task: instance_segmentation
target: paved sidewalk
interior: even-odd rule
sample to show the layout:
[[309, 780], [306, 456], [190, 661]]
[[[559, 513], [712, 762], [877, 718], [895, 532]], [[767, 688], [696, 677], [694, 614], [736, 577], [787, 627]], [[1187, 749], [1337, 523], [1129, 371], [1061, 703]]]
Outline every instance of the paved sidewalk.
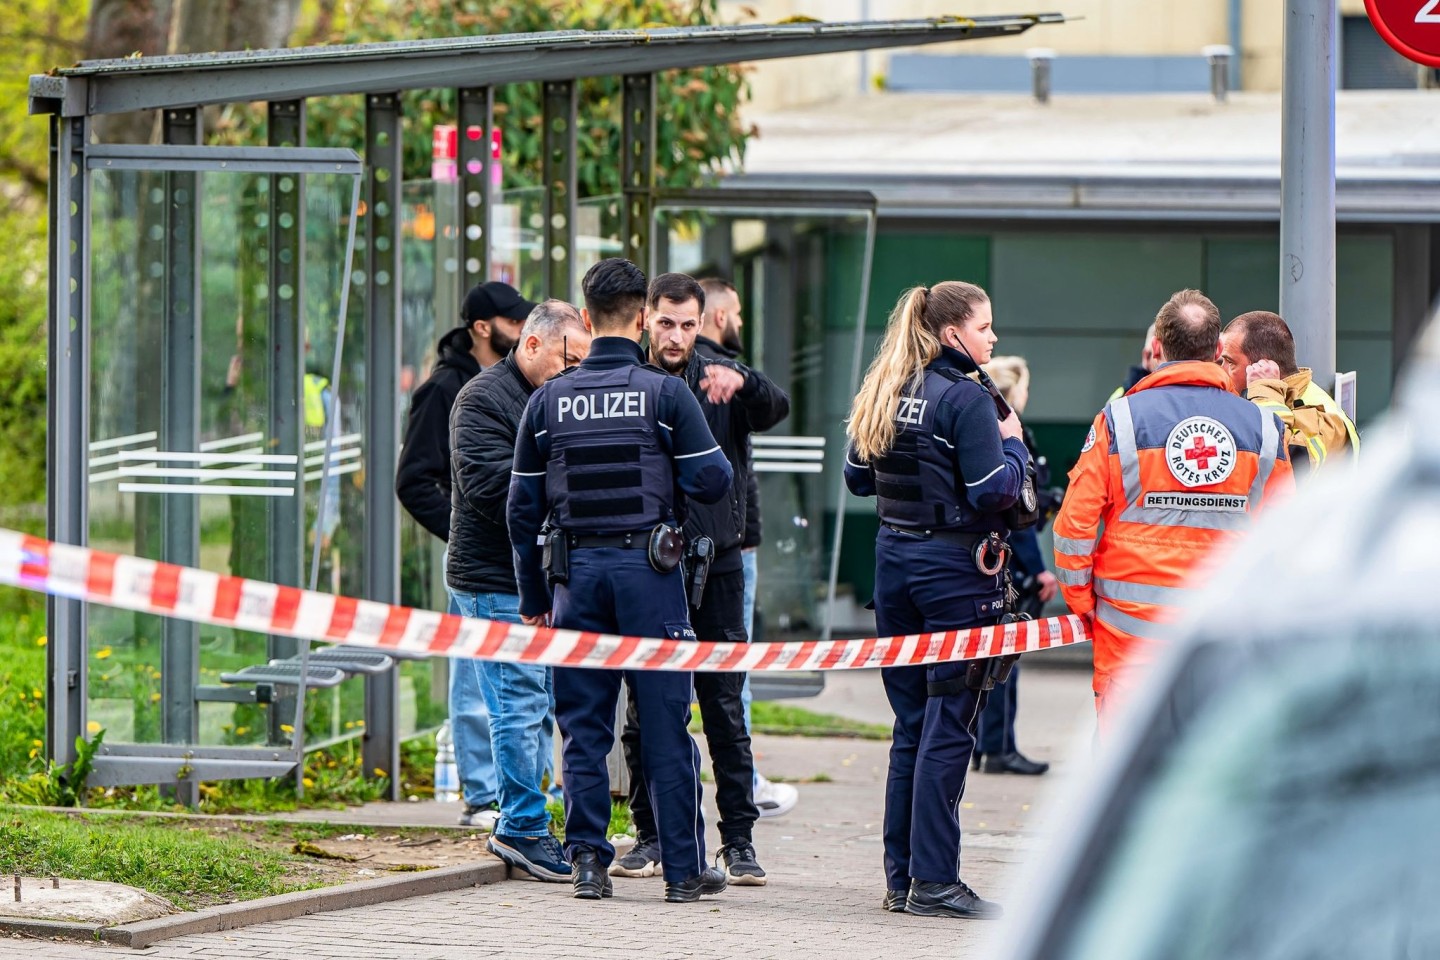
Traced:
[[[984, 958], [995, 924], [919, 918], [882, 912], [880, 819], [888, 742], [758, 737], [761, 771], [794, 779], [827, 776], [831, 781], [803, 784], [800, 804], [790, 815], [757, 823], [757, 853], [773, 880], [765, 888], [736, 888], [691, 905], [664, 904], [661, 879], [616, 880], [614, 899], [595, 903], [572, 900], [567, 886], [518, 881], [218, 933], [177, 938], [138, 952], [109, 946], [0, 939], [0, 956], [42, 960], [110, 960], [115, 957], [342, 960], [419, 960], [480, 957], [545, 958], [789, 958], [848, 960], [948, 957]], [[1032, 757], [1057, 761], [1053, 774], [1040, 778], [972, 775], [963, 812], [965, 877], [978, 891], [1016, 909], [1015, 868], [1033, 846], [1036, 812], [1064, 774], [1085, 759], [1063, 757], [1093, 724], [1087, 672], [1030, 670], [1021, 683], [1020, 742]], [[878, 675], [836, 676], [821, 699], [806, 706], [865, 719], [884, 718]], [[454, 810], [435, 804], [389, 805], [393, 818], [407, 822], [453, 818]]]

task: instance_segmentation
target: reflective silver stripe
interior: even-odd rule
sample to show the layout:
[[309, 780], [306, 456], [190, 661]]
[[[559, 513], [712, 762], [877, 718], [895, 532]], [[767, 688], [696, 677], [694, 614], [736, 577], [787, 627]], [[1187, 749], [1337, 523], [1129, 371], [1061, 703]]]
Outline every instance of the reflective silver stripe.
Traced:
[[1129, 398], [1123, 396], [1110, 403], [1116, 444], [1121, 465], [1124, 493], [1127, 503], [1133, 503], [1138, 499], [1141, 493], [1140, 466], [1136, 436], [1131, 412], [1129, 408]]
[[677, 454], [673, 455], [673, 459], [684, 459], [704, 456], [721, 450], [718, 444], [711, 448], [698, 452], [686, 454]]
[[1168, 632], [1167, 625], [1150, 622], [1121, 611], [1104, 599], [1098, 599], [1095, 609], [1095, 616], [1098, 621], [1131, 635], [1144, 639], [1163, 640]]
[[1093, 554], [1097, 543], [1096, 539], [1074, 539], [1056, 535], [1054, 539], [1055, 550], [1059, 553], [1069, 556], [1089, 557]]
[[1004, 469], [1006, 465], [1003, 463], [984, 477], [974, 482], [965, 484], [966, 487], [973, 487], [984, 483]]
[[1102, 578], [1095, 578], [1095, 591], [1098, 596], [1111, 600], [1133, 602], [1169, 606], [1177, 606], [1186, 600], [1190, 592], [1185, 588], [1155, 585]]
[[1157, 526], [1182, 527], [1202, 529], [1232, 531], [1249, 529], [1251, 519], [1245, 514], [1179, 510], [1130, 506], [1120, 514], [1118, 520]]
[[1276, 415], [1268, 411], [1257, 407], [1260, 411], [1262, 422], [1262, 440], [1257, 473], [1250, 491], [1250, 508], [1252, 512], [1258, 511], [1263, 497], [1264, 486], [1268, 481], [1278, 453], [1279, 439], [1279, 432], [1276, 427]]
[[1084, 586], [1090, 583], [1092, 578], [1092, 569], [1072, 570], [1064, 568], [1057, 568], [1053, 573], [1059, 583], [1066, 586]]

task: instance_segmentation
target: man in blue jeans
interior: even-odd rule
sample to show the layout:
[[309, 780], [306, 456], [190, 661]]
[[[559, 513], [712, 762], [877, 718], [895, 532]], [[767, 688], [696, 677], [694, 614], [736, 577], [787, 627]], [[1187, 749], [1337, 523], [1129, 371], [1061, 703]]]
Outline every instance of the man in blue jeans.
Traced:
[[[494, 281], [473, 286], [461, 306], [461, 324], [447, 332], [439, 341], [434, 369], [412, 396], [396, 473], [396, 495], [401, 504], [422, 526], [440, 540], [449, 543], [451, 511], [449, 416], [460, 389], [483, 368], [493, 366], [512, 349], [521, 326], [535, 305], [523, 299], [513, 287]], [[449, 707], [465, 808], [459, 819], [460, 825], [492, 829], [498, 816], [495, 764], [491, 754], [489, 722], [476, 676], [462, 661], [452, 661]], [[452, 598], [448, 612], [461, 613]]]
[[[548, 379], [588, 356], [590, 336], [577, 310], [565, 302], [550, 300], [537, 305], [526, 320], [513, 351], [466, 383], [457, 397], [450, 418], [452, 508], [447, 583], [452, 602], [463, 616], [520, 624], [518, 590], [506, 516], [517, 429], [531, 393]], [[546, 666], [462, 660], [456, 669], [476, 672], [490, 719], [490, 739], [498, 775], [500, 815], [488, 844], [491, 852], [539, 880], [562, 882], [571, 880], [571, 867], [549, 830], [550, 820], [542, 781], [552, 754], [554, 697], [553, 671]]]

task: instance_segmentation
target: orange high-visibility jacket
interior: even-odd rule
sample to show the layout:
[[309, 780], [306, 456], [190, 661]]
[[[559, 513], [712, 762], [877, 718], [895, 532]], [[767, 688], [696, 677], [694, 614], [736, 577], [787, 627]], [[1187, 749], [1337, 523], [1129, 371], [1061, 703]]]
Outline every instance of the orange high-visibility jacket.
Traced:
[[1192, 570], [1218, 544], [1248, 528], [1253, 514], [1295, 488], [1279, 418], [1231, 392], [1221, 368], [1215, 363], [1188, 361], [1163, 364], [1123, 396], [1109, 402], [1096, 418], [1076, 466], [1069, 474], [1070, 485], [1054, 525], [1056, 574], [1070, 611], [1093, 619], [1094, 689], [1103, 696], [1112, 676], [1125, 665], [1148, 659], [1150, 643], [1157, 639], [1181, 602]]

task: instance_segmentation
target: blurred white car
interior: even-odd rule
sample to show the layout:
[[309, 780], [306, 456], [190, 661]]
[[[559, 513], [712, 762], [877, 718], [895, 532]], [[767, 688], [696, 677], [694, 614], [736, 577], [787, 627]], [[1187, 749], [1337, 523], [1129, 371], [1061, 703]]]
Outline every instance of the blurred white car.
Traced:
[[1334, 958], [1440, 958], [1440, 430], [1440, 330], [1433, 324], [1385, 422], [1368, 432], [1356, 472], [1318, 477], [1288, 505], [1263, 519], [1193, 607], [1172, 653], [1155, 668], [1128, 715], [1096, 755], [1095, 768], [1052, 824], [1050, 840], [1011, 902], [999, 956], [1019, 960], [1323, 960]]

